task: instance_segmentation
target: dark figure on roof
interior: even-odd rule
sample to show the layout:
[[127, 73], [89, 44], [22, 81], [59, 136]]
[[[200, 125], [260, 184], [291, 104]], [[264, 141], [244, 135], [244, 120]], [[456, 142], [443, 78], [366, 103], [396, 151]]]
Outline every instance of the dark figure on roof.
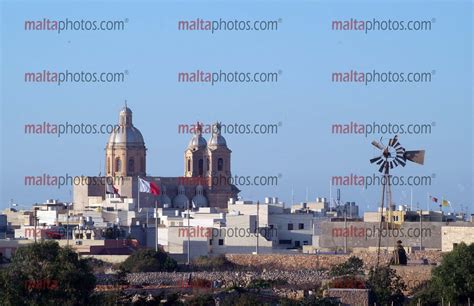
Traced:
[[402, 245], [402, 241], [398, 239], [397, 244], [397, 245], [394, 251], [393, 252], [392, 261], [391, 259], [391, 264], [396, 265], [407, 265], [407, 257], [406, 252]]

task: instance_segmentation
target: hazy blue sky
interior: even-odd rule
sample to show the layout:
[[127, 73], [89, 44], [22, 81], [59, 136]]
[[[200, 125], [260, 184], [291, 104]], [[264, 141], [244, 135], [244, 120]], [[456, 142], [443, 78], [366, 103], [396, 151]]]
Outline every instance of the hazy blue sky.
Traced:
[[[335, 135], [331, 133], [332, 123], [434, 123], [430, 135], [400, 135], [400, 141], [408, 149], [426, 149], [425, 166], [411, 164], [393, 171], [395, 175], [432, 176], [432, 186], [413, 186], [414, 202], [426, 208], [426, 193], [450, 200], [454, 208], [471, 205], [473, 200], [472, 19], [472, 3], [467, 1], [257, 1], [241, 1], [91, 2], [2, 1], [1, 78], [2, 147], [0, 208], [7, 207], [10, 198], [23, 206], [53, 198], [70, 201], [69, 187], [24, 186], [24, 177], [31, 175], [97, 175], [104, 168], [104, 148], [109, 135], [26, 135], [23, 126], [28, 123], [116, 123], [124, 100], [134, 112], [134, 122], [146, 140], [148, 173], [157, 176], [179, 176], [183, 174], [183, 154], [191, 136], [178, 133], [178, 124], [190, 124], [196, 121], [253, 124], [282, 122], [277, 135], [224, 135], [231, 150], [233, 175], [246, 176], [280, 175], [278, 186], [240, 186], [242, 197], [256, 200], [271, 195], [289, 202], [293, 185], [296, 202], [304, 201], [307, 187], [311, 198], [329, 195], [329, 182], [332, 176], [373, 175], [378, 169], [368, 161], [379, 152], [369, 144], [374, 139], [387, 138], [393, 135]], [[178, 71], [207, 71], [280, 72], [278, 83], [198, 84], [176, 82]], [[364, 71], [435, 72], [430, 83], [378, 83], [367, 86], [352, 83], [340, 84], [331, 82], [332, 71]], [[56, 71], [128, 72], [124, 83], [67, 83], [61, 85], [23, 82], [25, 72], [44, 70]], [[391, 31], [360, 32], [331, 30], [331, 20], [363, 19], [432, 20], [432, 30], [423, 32]], [[198, 19], [280, 20], [278, 31], [223, 31], [212, 34], [206, 31], [177, 31], [177, 21]], [[59, 34], [52, 31], [24, 31], [24, 21], [43, 19], [128, 20], [123, 31], [69, 31]], [[341, 187], [342, 200], [358, 202], [362, 210], [375, 209], [380, 197], [381, 187]], [[409, 201], [410, 187], [393, 187], [393, 199], [396, 204]]]

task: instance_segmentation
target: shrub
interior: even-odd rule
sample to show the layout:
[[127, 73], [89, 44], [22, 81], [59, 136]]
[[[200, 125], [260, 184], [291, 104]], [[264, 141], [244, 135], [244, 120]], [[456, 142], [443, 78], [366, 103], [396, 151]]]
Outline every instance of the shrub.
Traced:
[[157, 252], [155, 250], [147, 249], [141, 249], [136, 251], [129, 257], [120, 265], [120, 269], [124, 272], [130, 273], [143, 272], [154, 272], [171, 271], [175, 271], [177, 267], [177, 263], [173, 258], [169, 257], [167, 253], [161, 250]]
[[192, 261], [192, 266], [194, 270], [209, 271], [220, 271], [229, 269], [234, 267], [234, 265], [229, 261], [227, 259], [224, 255], [221, 255], [213, 257], [201, 256], [197, 258]]
[[364, 274], [363, 267], [363, 262], [360, 258], [353, 256], [351, 256], [347, 261], [341, 264], [335, 266], [331, 268], [330, 275], [333, 276], [337, 277], [339, 276], [352, 275], [352, 276]]

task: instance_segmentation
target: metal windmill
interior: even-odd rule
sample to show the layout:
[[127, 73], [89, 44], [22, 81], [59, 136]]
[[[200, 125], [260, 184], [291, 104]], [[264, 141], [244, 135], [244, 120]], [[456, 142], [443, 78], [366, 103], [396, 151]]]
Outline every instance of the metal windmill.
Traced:
[[379, 235], [377, 250], [377, 267], [379, 263], [379, 259], [381, 243], [381, 233], [384, 222], [383, 214], [385, 201], [387, 201], [388, 215], [385, 219], [387, 228], [393, 222], [392, 217], [392, 205], [390, 171], [394, 168], [400, 166], [405, 167], [407, 160], [418, 164], [423, 165], [424, 161], [425, 151], [421, 150], [406, 151], [404, 147], [398, 142], [398, 136], [396, 135], [391, 140], [390, 138], [386, 147], [381, 142], [372, 141], [372, 145], [381, 150], [381, 155], [377, 157], [370, 159], [370, 162], [379, 165], [379, 172], [383, 173], [382, 188], [382, 196], [380, 212], [381, 213], [380, 218]]

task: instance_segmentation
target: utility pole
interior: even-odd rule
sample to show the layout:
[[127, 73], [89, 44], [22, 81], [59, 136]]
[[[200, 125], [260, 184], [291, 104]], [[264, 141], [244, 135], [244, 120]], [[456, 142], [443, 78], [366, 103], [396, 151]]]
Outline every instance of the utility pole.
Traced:
[[422, 233], [422, 209], [420, 209], [420, 251], [421, 251], [423, 246]]
[[257, 208], [256, 225], [256, 255], [258, 255], [259, 251], [259, 201], [257, 201]]
[[34, 240], [36, 244], [37, 242], [37, 209], [39, 208], [35, 207], [34, 210]]
[[344, 236], [344, 253], [347, 254], [347, 207], [348, 206], [344, 205], [344, 231], [346, 234]]
[[66, 230], [67, 242], [67, 246], [69, 246], [69, 206], [71, 206], [67, 203], [66, 202], [67, 208], [67, 225]]
[[187, 253], [187, 262], [188, 268], [190, 265], [190, 203], [188, 199], [187, 204], [188, 202], [187, 221], [187, 232], [188, 236]]

